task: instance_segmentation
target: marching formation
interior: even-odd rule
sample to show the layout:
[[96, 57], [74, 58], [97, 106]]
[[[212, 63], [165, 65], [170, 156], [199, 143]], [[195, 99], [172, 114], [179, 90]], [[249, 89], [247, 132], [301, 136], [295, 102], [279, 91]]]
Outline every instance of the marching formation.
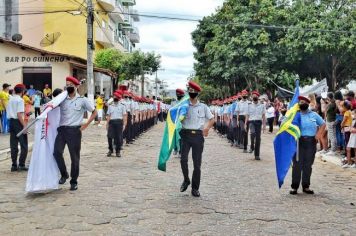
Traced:
[[[253, 153], [256, 160], [260, 160], [260, 155], [261, 133], [266, 131], [266, 119], [267, 111], [271, 105], [271, 104], [260, 98], [259, 92], [253, 91], [250, 95], [247, 90], [243, 90], [241, 93], [224, 100], [215, 100], [211, 102], [211, 110], [214, 115], [215, 123], [214, 127], [222, 136], [227, 138], [231, 145], [242, 149], [244, 153]], [[250, 147], [248, 151], [249, 139], [250, 141]]]

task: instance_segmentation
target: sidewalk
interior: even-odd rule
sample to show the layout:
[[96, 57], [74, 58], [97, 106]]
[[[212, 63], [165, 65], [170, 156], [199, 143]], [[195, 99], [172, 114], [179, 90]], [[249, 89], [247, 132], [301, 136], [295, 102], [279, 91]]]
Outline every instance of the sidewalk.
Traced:
[[[0, 133], [0, 161], [3, 161], [9, 158], [10, 158], [10, 134], [4, 134]], [[34, 136], [34, 132], [33, 127], [30, 132], [30, 134], [28, 134], [28, 139], [29, 151], [33, 150], [32, 149], [33, 142]], [[19, 148], [20, 150], [20, 147]]]
[[340, 167], [340, 169], [348, 170], [352, 171], [356, 173], [356, 168], [342, 168], [341, 156], [333, 155], [328, 155], [324, 154], [316, 153], [316, 157], [321, 159], [323, 162], [327, 162], [331, 163]]

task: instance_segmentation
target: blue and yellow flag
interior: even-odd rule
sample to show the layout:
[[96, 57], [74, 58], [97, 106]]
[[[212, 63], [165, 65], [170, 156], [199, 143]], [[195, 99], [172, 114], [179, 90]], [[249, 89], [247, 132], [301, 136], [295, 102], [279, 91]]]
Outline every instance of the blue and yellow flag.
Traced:
[[158, 163], [158, 169], [162, 171], [166, 171], [166, 164], [170, 156], [173, 149], [180, 150], [180, 140], [181, 138], [179, 133], [182, 127], [181, 121], [183, 121], [187, 114], [189, 106], [189, 96], [186, 96], [176, 105], [169, 109], [168, 113], [161, 146]]
[[299, 80], [296, 81], [296, 86], [294, 95], [289, 105], [285, 120], [283, 121], [279, 130], [274, 140], [275, 161], [276, 165], [276, 169], [279, 188], [283, 185], [285, 177], [287, 174], [291, 164], [294, 155], [296, 154], [297, 150], [298, 141], [301, 135], [299, 127], [301, 118], [300, 115], [298, 102], [299, 90]]

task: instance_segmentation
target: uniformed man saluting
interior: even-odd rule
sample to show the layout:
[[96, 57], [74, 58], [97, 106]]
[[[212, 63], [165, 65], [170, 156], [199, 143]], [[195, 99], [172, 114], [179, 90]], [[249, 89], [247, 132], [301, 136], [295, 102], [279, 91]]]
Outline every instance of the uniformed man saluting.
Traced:
[[189, 107], [188, 112], [186, 118], [182, 122], [182, 129], [180, 133], [182, 139], [181, 158], [181, 166], [184, 178], [180, 191], [184, 193], [190, 184], [189, 174], [188, 167], [188, 155], [191, 148], [192, 148], [192, 156], [194, 168], [192, 179], [192, 195], [196, 197], [200, 196], [199, 190], [201, 173], [201, 167], [202, 155], [204, 144], [204, 137], [207, 137], [210, 130], [214, 123], [213, 115], [207, 105], [200, 103], [197, 99], [197, 97], [201, 91], [201, 89], [199, 85], [193, 82], [188, 82], [188, 90], [190, 98], [189, 103]]
[[[59, 184], [64, 184], [69, 177], [63, 157], [63, 152], [66, 144], [68, 145], [71, 161], [71, 180], [70, 182], [71, 186], [70, 190], [77, 190], [77, 179], [79, 175], [79, 169], [80, 155], [82, 131], [87, 128], [90, 123], [95, 119], [97, 112], [87, 98], [79, 96], [76, 91], [81, 83], [76, 78], [72, 77], [66, 77], [66, 89], [68, 93], [68, 97], [60, 104], [60, 122], [54, 148], [54, 156], [61, 174]], [[86, 124], [82, 125], [83, 116], [86, 111], [92, 112], [92, 113]]]
[[113, 142], [114, 140], [116, 151], [116, 157], [121, 157], [120, 151], [120, 149], [121, 151], [123, 130], [125, 129], [127, 121], [127, 117], [126, 108], [124, 104], [123, 104], [119, 101], [122, 97], [120, 96], [122, 95], [117, 92], [115, 93], [114, 94], [114, 102], [109, 106], [107, 114], [107, 132], [109, 148], [109, 151], [107, 155], [109, 157], [112, 155], [113, 151]]

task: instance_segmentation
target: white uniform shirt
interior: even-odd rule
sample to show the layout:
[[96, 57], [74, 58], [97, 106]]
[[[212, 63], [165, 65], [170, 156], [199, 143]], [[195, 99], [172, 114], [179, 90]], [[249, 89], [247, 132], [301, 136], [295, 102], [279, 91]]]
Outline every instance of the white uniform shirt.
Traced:
[[128, 114], [126, 112], [126, 110], [125, 105], [119, 102], [117, 103], [116, 104], [115, 102], [111, 104], [108, 109], [107, 114], [108, 115], [110, 116], [110, 120], [123, 119], [124, 115]]
[[207, 105], [199, 102], [197, 104], [193, 105], [189, 102], [189, 107], [188, 112], [186, 117], [182, 122], [182, 128], [184, 129], [197, 130], [203, 130], [205, 125], [206, 121], [211, 119], [214, 117], [213, 116], [210, 110]]
[[248, 109], [249, 121], [262, 120], [263, 114], [267, 113], [266, 112], [266, 109], [264, 104], [256, 103], [258, 104], [252, 103], [250, 105], [249, 103]]
[[77, 94], [76, 95], [73, 99], [68, 96], [60, 105], [60, 111], [61, 115], [60, 122], [60, 126], [79, 126], [81, 125], [83, 120], [83, 116], [86, 111], [92, 112], [94, 111], [94, 107], [89, 101], [86, 97], [82, 97]]
[[11, 96], [7, 105], [6, 112], [7, 110], [7, 119], [18, 119], [17, 114], [18, 112], [23, 113], [24, 111], [24, 101], [20, 96], [15, 94], [16, 95]]
[[243, 101], [241, 100], [236, 108], [237, 108], [237, 113], [240, 115], [247, 115], [248, 113], [248, 111], [249, 101], [245, 100], [247, 101]]

